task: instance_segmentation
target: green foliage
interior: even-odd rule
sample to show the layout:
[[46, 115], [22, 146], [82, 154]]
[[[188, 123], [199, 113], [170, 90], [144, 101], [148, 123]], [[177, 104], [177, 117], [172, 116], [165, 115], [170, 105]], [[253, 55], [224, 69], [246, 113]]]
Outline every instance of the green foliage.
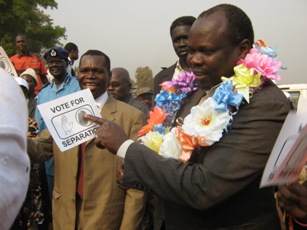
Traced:
[[145, 67], [138, 67], [136, 70], [135, 74], [136, 84], [136, 88], [147, 87], [153, 89], [153, 74], [151, 69], [147, 66]]
[[39, 8], [47, 9], [49, 7], [52, 9], [57, 7], [55, 0], [0, 0], [0, 10], [1, 14], [0, 21], [0, 44], [5, 50], [9, 57], [16, 53], [15, 40], [16, 35], [21, 34], [26, 34], [28, 39], [29, 49], [31, 52], [40, 53], [50, 46], [61, 45], [59, 41], [62, 38], [66, 38], [65, 32], [66, 32], [65, 27], [55, 26], [53, 24], [53, 20], [49, 16], [44, 14]]

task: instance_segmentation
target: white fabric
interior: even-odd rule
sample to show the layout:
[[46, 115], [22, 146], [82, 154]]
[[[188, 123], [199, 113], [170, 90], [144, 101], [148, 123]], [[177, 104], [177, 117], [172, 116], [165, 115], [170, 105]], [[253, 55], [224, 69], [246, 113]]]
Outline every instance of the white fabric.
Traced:
[[182, 68], [178, 59], [176, 66], [172, 79], [173, 80], [179, 79], [178, 78], [179, 76], [177, 75], [184, 73], [185, 72]]
[[126, 140], [120, 147], [117, 152], [117, 155], [122, 158], [125, 158], [127, 150], [128, 150], [128, 147], [135, 141], [128, 139], [130, 140]]
[[28, 91], [29, 89], [29, 87], [27, 81], [20, 77], [19, 77], [15, 78], [15, 79], [20, 86], [24, 86]]
[[100, 111], [102, 109], [108, 98], [109, 97], [107, 91], [105, 93], [96, 98], [95, 97], [95, 101]]
[[30, 164], [27, 152], [26, 143], [28, 123], [27, 118], [27, 105], [23, 94], [15, 79], [0, 67], [0, 106], [1, 110], [0, 115], [0, 229], [3, 230], [9, 229], [15, 219], [24, 200], [28, 189], [30, 170]]

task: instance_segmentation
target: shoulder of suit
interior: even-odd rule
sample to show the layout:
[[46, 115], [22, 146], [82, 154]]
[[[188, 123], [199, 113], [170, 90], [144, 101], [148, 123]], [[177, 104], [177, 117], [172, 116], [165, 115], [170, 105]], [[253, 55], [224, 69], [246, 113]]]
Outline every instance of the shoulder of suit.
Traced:
[[118, 108], [122, 109], [123, 110], [127, 111], [127, 113], [131, 114], [133, 113], [135, 114], [140, 113], [144, 113], [137, 108], [132, 105], [129, 104], [115, 99], [116, 100], [118, 104]]
[[165, 75], [166, 74], [172, 73], [172, 75], [176, 67], [177, 62], [171, 66], [167, 67], [169, 68], [163, 69], [159, 72], [159, 73], [155, 75], [155, 79], [156, 77], [158, 78]]

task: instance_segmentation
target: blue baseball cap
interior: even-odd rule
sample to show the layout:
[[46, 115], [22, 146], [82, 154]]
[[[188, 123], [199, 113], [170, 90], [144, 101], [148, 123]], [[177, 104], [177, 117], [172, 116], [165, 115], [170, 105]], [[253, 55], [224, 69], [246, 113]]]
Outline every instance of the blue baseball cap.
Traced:
[[43, 58], [46, 60], [48, 60], [52, 58], [63, 59], [69, 60], [68, 59], [69, 54], [64, 48], [60, 47], [52, 47], [48, 49], [44, 54]]

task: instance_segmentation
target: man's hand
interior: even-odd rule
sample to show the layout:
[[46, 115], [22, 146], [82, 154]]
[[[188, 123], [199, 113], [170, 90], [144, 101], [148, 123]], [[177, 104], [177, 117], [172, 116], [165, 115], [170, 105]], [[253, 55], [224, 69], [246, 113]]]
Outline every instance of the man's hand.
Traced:
[[96, 123], [96, 124], [100, 125], [96, 132], [96, 136], [95, 143], [98, 148], [107, 148], [111, 153], [116, 154], [119, 148], [125, 141], [129, 139], [128, 137], [122, 129], [122, 128], [115, 123], [111, 121], [101, 118], [96, 117], [91, 115], [85, 114], [84, 117], [86, 119]]
[[117, 173], [116, 171], [117, 177], [117, 183], [121, 185], [123, 185], [124, 175], [124, 165], [122, 164], [118, 164], [117, 167]]
[[307, 224], [307, 188], [304, 186], [297, 183], [293, 183], [295, 184], [288, 185], [278, 186], [278, 190], [279, 189], [277, 193], [278, 203], [281, 208], [291, 215]]

